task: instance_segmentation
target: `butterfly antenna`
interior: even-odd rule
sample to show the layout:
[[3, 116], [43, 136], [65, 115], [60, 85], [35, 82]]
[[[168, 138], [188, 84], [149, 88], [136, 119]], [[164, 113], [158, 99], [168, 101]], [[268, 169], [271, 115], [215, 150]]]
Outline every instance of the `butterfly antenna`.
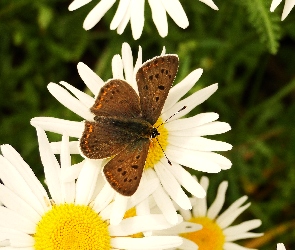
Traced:
[[159, 125], [155, 128], [157, 128], [164, 124], [173, 117], [180, 112], [187, 108], [187, 106], [183, 106], [182, 108], [172, 115]]
[[165, 152], [162, 147], [157, 137], [155, 137], [163, 153], [169, 164], [170, 165], [172, 166], [172, 163], [171, 162], [165, 153]]

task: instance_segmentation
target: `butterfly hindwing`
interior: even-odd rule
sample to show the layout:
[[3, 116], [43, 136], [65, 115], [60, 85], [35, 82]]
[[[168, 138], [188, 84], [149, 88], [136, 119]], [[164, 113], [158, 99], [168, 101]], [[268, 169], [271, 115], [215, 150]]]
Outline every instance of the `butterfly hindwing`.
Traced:
[[160, 115], [169, 91], [171, 87], [177, 72], [178, 68], [178, 63], [179, 61], [177, 55], [163, 55], [165, 56], [156, 57], [142, 65], [142, 66], [138, 71], [136, 75], [136, 79], [140, 98], [140, 104], [142, 112], [143, 118], [150, 123], [154, 125]]
[[95, 103], [90, 109], [92, 113], [96, 116], [114, 116], [134, 118], [135, 117], [139, 117], [141, 114], [139, 99], [138, 95], [130, 85], [126, 82], [118, 79], [114, 79], [107, 82], [101, 89], [95, 101]]
[[103, 171], [106, 178], [110, 185], [119, 193], [126, 196], [130, 196], [134, 194], [137, 189], [139, 185], [145, 163], [148, 152], [149, 146], [149, 139], [141, 139], [133, 142], [128, 145], [122, 152], [117, 155], [107, 163], [104, 167]]

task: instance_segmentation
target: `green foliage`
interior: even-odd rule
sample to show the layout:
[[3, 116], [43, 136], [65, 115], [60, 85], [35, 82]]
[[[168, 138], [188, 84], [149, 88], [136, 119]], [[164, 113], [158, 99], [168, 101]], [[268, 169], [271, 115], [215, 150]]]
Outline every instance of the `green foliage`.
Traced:
[[[217, 185], [224, 179], [229, 181], [227, 205], [243, 195], [248, 195], [252, 205], [241, 221], [260, 217], [263, 224], [256, 232], [276, 231], [282, 225], [288, 225], [287, 229], [281, 233], [276, 233], [265, 241], [258, 241], [251, 247], [262, 249], [275, 249], [276, 242], [285, 242], [288, 249], [295, 249], [294, 209], [295, 203], [295, 101], [295, 9], [283, 22], [279, 21], [282, 11], [282, 3], [273, 14], [269, 12], [271, 0], [214, 0], [220, 11], [215, 11], [199, 1], [181, 0], [191, 25], [183, 31], [168, 17], [169, 33], [166, 38], [160, 38], [152, 20], [148, 1], [145, 1], [145, 25], [141, 39], [136, 41], [132, 40], [130, 23], [121, 37], [115, 32], [108, 29], [117, 7], [117, 2], [92, 30], [86, 32], [82, 27], [85, 17], [98, 1], [94, 0], [87, 5], [73, 12], [67, 10], [70, 1], [44, 0], [21, 0], [15, 1], [1, 0], [0, 5], [0, 123], [0, 144], [8, 143], [15, 147], [29, 164], [40, 179], [44, 178], [39, 156], [35, 130], [29, 123], [31, 118], [37, 116], [49, 116], [72, 120], [81, 119], [56, 101], [49, 93], [46, 87], [49, 82], [65, 81], [82, 90], [86, 89], [77, 72], [77, 62], [82, 61], [95, 71], [104, 81], [112, 77], [111, 62], [113, 55], [121, 53], [122, 42], [128, 42], [132, 47], [134, 56], [137, 56], [138, 46], [143, 48], [143, 61], [159, 54], [165, 45], [167, 53], [177, 53], [180, 58], [180, 66], [176, 82], [180, 81], [192, 70], [200, 67], [204, 69], [202, 76], [190, 93], [218, 81], [220, 89], [204, 103], [195, 109], [192, 114], [203, 112], [218, 112], [221, 120], [230, 123], [232, 130], [224, 134], [210, 137], [212, 139], [225, 141], [233, 144], [233, 150], [224, 153], [233, 163], [232, 169], [209, 175], [212, 186], [208, 194], [209, 200], [213, 200]], [[59, 140], [60, 136], [49, 134], [51, 140]], [[244, 245], [251, 244], [245, 240]], [[199, 176], [204, 173], [194, 173]]]

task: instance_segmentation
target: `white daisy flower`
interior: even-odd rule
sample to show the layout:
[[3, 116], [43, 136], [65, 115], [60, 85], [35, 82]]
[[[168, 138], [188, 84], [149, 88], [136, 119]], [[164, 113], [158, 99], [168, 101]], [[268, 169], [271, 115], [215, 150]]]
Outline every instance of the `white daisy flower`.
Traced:
[[[251, 205], [249, 203], [242, 205], [247, 199], [247, 196], [243, 196], [237, 200], [228, 208], [222, 213], [218, 215], [224, 204], [225, 199], [225, 195], [228, 185], [228, 181], [223, 181], [219, 186], [216, 198], [209, 208], [207, 206], [207, 202], [206, 198], [201, 199], [196, 197], [191, 198], [193, 206], [192, 211], [184, 210], [178, 207], [180, 213], [183, 217], [185, 223], [189, 222], [202, 225], [202, 229], [192, 232], [189, 227], [182, 226], [181, 223], [177, 227], [188, 231], [183, 234], [183, 230], [176, 233], [184, 238], [183, 244], [176, 249], [182, 249], [186, 250], [191, 249], [197, 249], [201, 250], [208, 249], [222, 249], [226, 250], [239, 249], [249, 249], [232, 242], [237, 240], [262, 236], [262, 233], [254, 233], [249, 231], [258, 227], [261, 225], [261, 220], [257, 219], [252, 220], [240, 223], [239, 225], [230, 226], [237, 217]], [[203, 176], [200, 181], [201, 184], [206, 191], [208, 189], [209, 181], [207, 177]], [[154, 235], [165, 235], [165, 229], [163, 232], [157, 233]]]
[[[110, 25], [111, 31], [116, 29], [118, 34], [122, 34], [130, 19], [130, 22], [133, 36], [135, 40], [141, 37], [144, 24], [144, 12], [145, 0], [120, 0], [114, 17]], [[163, 37], [167, 36], [168, 31], [167, 12], [177, 25], [185, 30], [189, 24], [186, 14], [179, 0], [148, 0], [152, 13], [152, 18], [160, 35]], [[111, 7], [115, 4], [116, 0], [101, 0], [90, 12], [87, 16], [82, 27], [86, 30], [93, 28]], [[90, 0], [74, 0], [69, 6], [69, 10], [72, 11], [77, 9], [92, 1]], [[198, 0], [210, 6], [213, 10], [218, 10], [218, 7], [214, 4], [213, 0]]]
[[[5, 185], [0, 184], [0, 200], [5, 205], [0, 207], [0, 246], [6, 246], [6, 249], [21, 249], [25, 250], [52, 249], [66, 250], [75, 249], [99, 249], [103, 250], [120, 249], [165, 249], [178, 246], [183, 242], [179, 236], [158, 237], [156, 236], [146, 237], [141, 232], [168, 228], [171, 226], [162, 215], [128, 215], [117, 225], [110, 225], [108, 216], [111, 212], [108, 207], [100, 211], [96, 205], [101, 196], [93, 196], [99, 170], [97, 165], [87, 161], [81, 171], [77, 182], [63, 182], [62, 177], [62, 172], [71, 167], [71, 161], [68, 144], [68, 136], [64, 136], [61, 145], [60, 165], [51, 150], [45, 132], [37, 128], [40, 148], [40, 153], [48, 186], [49, 194], [38, 180], [31, 169], [16, 151], [10, 145], [2, 145], [0, 159], [0, 177]], [[93, 168], [92, 177], [87, 171]], [[179, 222], [183, 219], [178, 216]]]
[[[177, 222], [177, 214], [171, 199], [184, 209], [191, 209], [191, 204], [189, 199], [182, 187], [195, 196], [201, 198], [205, 197], [205, 191], [197, 181], [181, 165], [200, 171], [215, 173], [231, 167], [231, 162], [226, 158], [212, 151], [226, 151], [231, 149], [231, 145], [227, 143], [204, 138], [204, 136], [224, 133], [230, 129], [229, 124], [216, 121], [219, 115], [215, 113], [202, 113], [189, 118], [178, 119], [187, 114], [198, 105], [202, 103], [217, 90], [217, 83], [205, 88], [179, 101], [192, 87], [202, 74], [202, 69], [196, 69], [171, 89], [167, 98], [159, 119], [153, 126], [156, 127], [169, 118], [167, 122], [157, 128], [160, 135], [153, 139], [148, 153], [142, 178], [149, 180], [157, 178], [161, 183], [152, 194], [161, 210], [169, 221], [174, 224]], [[47, 86], [51, 94], [65, 106], [86, 120], [93, 121], [95, 116], [89, 110], [94, 105], [95, 98], [84, 93], [64, 81], [59, 84], [51, 83]], [[134, 67], [132, 54], [130, 46], [124, 42], [122, 49], [122, 58], [118, 55], [114, 56], [112, 63], [113, 75], [114, 79], [126, 80], [138, 92], [135, 74], [142, 64], [141, 48], [139, 48], [138, 58]], [[32, 126], [39, 126], [48, 131], [62, 134], [66, 133], [72, 137], [81, 138], [84, 128], [84, 122], [75, 122], [56, 118], [42, 117], [36, 117], [31, 120]], [[83, 63], [78, 63], [78, 71], [81, 77], [95, 97], [104, 83], [100, 78]], [[79, 141], [74, 141], [71, 153], [79, 153]], [[178, 112], [184, 105], [188, 108]], [[169, 166], [167, 159], [171, 162]]]
[[283, 243], [278, 243], [277, 246], [277, 250], [286, 250], [286, 249]]
[[[285, 0], [285, 3], [281, 19], [283, 21], [288, 15], [294, 6], [295, 4], [295, 0]], [[270, 10], [272, 13], [281, 2], [283, 0], [273, 0], [270, 8]]]

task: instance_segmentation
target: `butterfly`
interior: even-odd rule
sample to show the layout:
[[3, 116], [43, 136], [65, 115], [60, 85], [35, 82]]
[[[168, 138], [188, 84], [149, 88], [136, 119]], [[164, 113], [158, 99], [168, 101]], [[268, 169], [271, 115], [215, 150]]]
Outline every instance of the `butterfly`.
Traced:
[[89, 109], [94, 115], [94, 121], [85, 121], [85, 126], [84, 131], [80, 140], [80, 148], [85, 157], [92, 159], [101, 159], [111, 157], [110, 161], [104, 166], [103, 171], [106, 179], [115, 191], [125, 196], [132, 196], [138, 188], [148, 153], [151, 139], [160, 135], [157, 129], [153, 126], [160, 116], [169, 91], [175, 78], [178, 68], [179, 61], [178, 56], [170, 54], [156, 57], [144, 63], [139, 69], [136, 74], [136, 79], [139, 95], [136, 92], [126, 81], [117, 79], [111, 79], [102, 87], [93, 106]]

